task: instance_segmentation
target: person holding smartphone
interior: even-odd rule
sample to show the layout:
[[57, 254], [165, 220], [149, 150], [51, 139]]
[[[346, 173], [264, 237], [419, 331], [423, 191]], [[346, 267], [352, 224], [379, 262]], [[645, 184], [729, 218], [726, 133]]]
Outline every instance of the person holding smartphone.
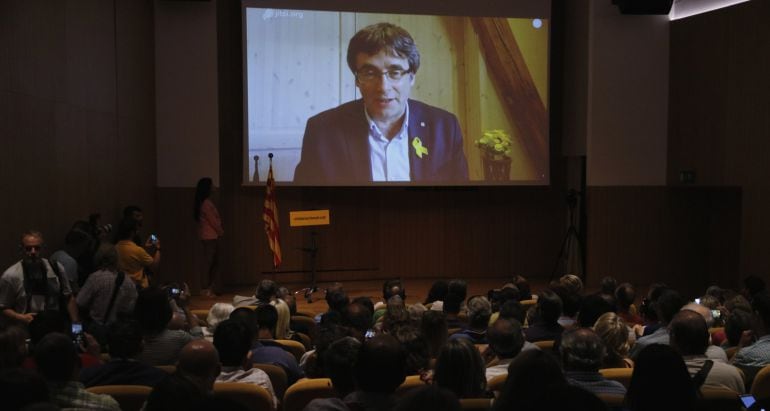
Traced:
[[201, 287], [201, 295], [208, 297], [218, 296], [221, 291], [219, 268], [220, 240], [224, 233], [221, 219], [216, 207], [210, 198], [213, 187], [212, 179], [208, 177], [204, 177], [197, 182], [194, 204], [194, 218], [198, 225], [198, 236], [203, 246], [204, 256], [204, 264], [202, 268]]

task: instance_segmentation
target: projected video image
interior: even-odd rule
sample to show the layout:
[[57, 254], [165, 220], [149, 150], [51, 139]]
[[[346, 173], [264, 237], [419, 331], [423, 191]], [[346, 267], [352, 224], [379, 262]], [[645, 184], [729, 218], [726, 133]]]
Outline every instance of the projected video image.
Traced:
[[549, 20], [545, 18], [435, 16], [276, 9], [245, 7], [244, 12], [244, 103], [245, 117], [244, 184], [260, 184], [267, 178], [268, 153], [273, 153], [273, 174], [278, 183], [306, 186], [549, 184], [548, 79]]

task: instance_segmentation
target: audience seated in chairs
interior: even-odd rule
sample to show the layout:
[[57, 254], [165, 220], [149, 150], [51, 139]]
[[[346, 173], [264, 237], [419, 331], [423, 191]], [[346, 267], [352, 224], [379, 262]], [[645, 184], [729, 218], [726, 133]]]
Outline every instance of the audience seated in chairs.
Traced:
[[682, 357], [672, 347], [662, 344], [651, 344], [640, 351], [636, 360], [629, 388], [626, 396], [627, 406], [630, 411], [660, 411], [691, 410], [695, 405], [697, 397], [696, 389]]
[[209, 310], [206, 319], [206, 325], [203, 329], [204, 338], [210, 341], [213, 341], [213, 336], [218, 324], [228, 319], [233, 310], [235, 309], [233, 305], [228, 303], [215, 303]]
[[500, 411], [516, 410], [521, 411], [540, 411], [545, 400], [555, 388], [566, 385], [566, 381], [560, 365], [554, 356], [550, 353], [538, 350], [528, 350], [515, 357], [508, 369], [508, 377], [498, 399], [493, 406], [493, 410]]
[[420, 322], [420, 333], [426, 341], [428, 345], [429, 355], [431, 359], [437, 358], [441, 348], [448, 338], [448, 329], [445, 314], [440, 311], [430, 310], [424, 313]]
[[434, 383], [453, 392], [460, 398], [477, 398], [483, 396], [486, 388], [485, 365], [477, 348], [467, 339], [449, 339], [442, 349], [436, 362], [433, 378]]
[[[488, 382], [497, 376], [507, 374], [509, 365], [517, 355], [521, 352], [525, 345], [524, 336], [519, 321], [502, 318], [489, 326], [487, 334], [489, 342], [489, 349], [494, 354], [497, 361], [495, 365], [487, 367], [485, 373]], [[534, 344], [526, 342], [528, 349], [537, 349]]]
[[593, 328], [596, 333], [604, 342], [606, 349], [606, 354], [602, 362], [601, 368], [629, 368], [633, 367], [633, 361], [628, 358], [628, 354], [631, 345], [630, 338], [633, 333], [620, 316], [612, 312], [608, 312], [601, 315], [596, 321]]
[[453, 292], [449, 292], [445, 297], [443, 304], [443, 312], [445, 315], [448, 329], [465, 329], [467, 326], [467, 321], [462, 318], [460, 314], [463, 310], [464, 301], [462, 296]]
[[[262, 343], [259, 339], [258, 331], [257, 312], [249, 308], [242, 307], [236, 309], [231, 313], [230, 318], [244, 323], [250, 330], [254, 338], [251, 344], [251, 359], [253, 363], [261, 363], [277, 365], [284, 369], [287, 375], [289, 386], [305, 375], [299, 367], [296, 358], [291, 354], [280, 347], [276, 346], [269, 346]], [[274, 307], [266, 305], [274, 310]]]
[[110, 361], [103, 365], [83, 369], [80, 374], [80, 381], [87, 387], [103, 385], [138, 385], [155, 386], [167, 377], [167, 373], [155, 367], [136, 361], [136, 357], [140, 354], [143, 348], [141, 329], [137, 322], [133, 320], [127, 320], [114, 323], [109, 327], [108, 342]]
[[[136, 359], [149, 365], [167, 365], [176, 363], [182, 347], [194, 339], [203, 337], [202, 329], [198, 326], [197, 319], [188, 312], [187, 318], [190, 323], [190, 331], [169, 329], [168, 326], [172, 318], [172, 310], [169, 294], [165, 291], [157, 287], [150, 287], [140, 291], [137, 301], [134, 314], [142, 329], [144, 345], [143, 350]], [[186, 300], [180, 300], [180, 305], [186, 308]]]
[[257, 385], [267, 390], [270, 395], [274, 409], [278, 406], [278, 400], [268, 375], [259, 368], [254, 368], [251, 358], [251, 343], [253, 339], [253, 333], [243, 322], [228, 319], [219, 324], [215, 332], [213, 342], [218, 352], [222, 366], [220, 374], [216, 378], [217, 383], [231, 382]]
[[625, 395], [626, 389], [621, 383], [604, 378], [599, 372], [606, 350], [603, 341], [591, 328], [579, 328], [565, 331], [561, 340], [560, 353], [565, 376], [569, 384], [580, 387], [595, 394], [606, 394]]
[[202, 339], [198, 339], [190, 342], [183, 347], [180, 353], [176, 372], [154, 387], [147, 400], [145, 411], [178, 410], [196, 409], [204, 400], [212, 395], [215, 381], [220, 374], [221, 368], [218, 352], [212, 343]]
[[406, 366], [406, 375], [420, 375], [427, 379], [430, 369], [430, 355], [427, 341], [423, 337], [420, 333], [418, 328], [411, 324], [397, 328], [393, 334], [405, 349], [407, 355]]
[[[751, 301], [751, 307], [753, 311], [753, 330], [749, 333], [743, 333], [746, 335], [739, 345], [743, 347], [735, 354], [732, 361], [734, 365], [743, 370], [747, 378], [747, 386], [751, 386], [748, 382], [752, 381], [755, 374], [763, 367], [770, 364], [770, 295], [764, 292], [759, 292], [754, 295]], [[753, 343], [749, 342], [753, 339], [756, 339]]]
[[739, 394], [745, 392], [743, 377], [737, 368], [719, 360], [710, 360], [706, 355], [706, 350], [709, 345], [709, 334], [706, 322], [701, 315], [694, 311], [688, 310], [682, 310], [675, 315], [669, 325], [670, 333], [670, 343], [673, 348], [682, 355], [690, 375], [696, 379], [696, 386], [707, 388], [722, 388], [731, 390]]
[[35, 355], [38, 371], [48, 383], [51, 401], [62, 408], [81, 408], [93, 410], [119, 411], [120, 407], [114, 399], [108, 396], [89, 393], [81, 383], [77, 381], [80, 368], [80, 361], [72, 340], [69, 336], [59, 333], [49, 333], [35, 346]]
[[378, 411], [393, 410], [395, 402], [392, 395], [405, 379], [406, 354], [403, 348], [395, 338], [389, 335], [378, 335], [364, 342], [359, 352], [354, 370], [357, 389], [341, 399], [337, 398], [317, 399], [312, 401], [305, 409], [306, 411], [327, 410], [365, 410]]
[[[23, 368], [36, 369], [36, 361], [33, 355], [37, 344], [47, 335], [53, 333], [60, 333], [69, 336], [72, 342], [73, 338], [71, 324], [67, 318], [62, 312], [50, 310], [38, 313], [28, 327], [30, 341], [29, 348], [31, 352], [24, 360], [22, 364]], [[88, 334], [84, 334], [82, 342], [78, 350], [78, 355], [80, 359], [80, 368], [87, 368], [102, 365], [100, 344], [92, 337]]]
[[633, 285], [627, 282], [621, 284], [616, 288], [615, 293], [617, 308], [617, 314], [630, 326], [643, 323], [643, 319], [639, 314], [634, 303], [636, 296], [636, 291]]
[[654, 311], [660, 325], [653, 333], [639, 337], [630, 352], [630, 357], [634, 360], [645, 347], [652, 344], [669, 344], [668, 324], [676, 313], [684, 306], [685, 302], [678, 292], [669, 288], [662, 287], [650, 294], [658, 297], [650, 302], [651, 306], [648, 309]]
[[562, 311], [562, 299], [553, 291], [547, 289], [539, 292], [536, 307], [534, 321], [524, 330], [526, 340], [532, 342], [546, 340], [554, 340], [560, 337], [564, 329], [558, 322], [560, 316]]
[[487, 298], [483, 296], [474, 296], [469, 299], [467, 304], [468, 318], [468, 326], [460, 332], [453, 334], [449, 339], [464, 338], [468, 339], [474, 344], [487, 344], [488, 342], [486, 333], [490, 318], [492, 313], [491, 309], [491, 305]]

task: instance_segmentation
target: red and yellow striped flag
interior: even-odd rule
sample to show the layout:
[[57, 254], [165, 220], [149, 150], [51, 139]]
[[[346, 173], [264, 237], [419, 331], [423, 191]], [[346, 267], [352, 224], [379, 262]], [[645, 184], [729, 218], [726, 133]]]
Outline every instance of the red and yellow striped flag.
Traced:
[[263, 209], [263, 219], [270, 249], [273, 255], [273, 264], [274, 268], [278, 268], [282, 262], [280, 243], [280, 238], [277, 205], [275, 199], [275, 184], [273, 176], [272, 161], [272, 154], [271, 154], [269, 171], [266, 186], [266, 191]]

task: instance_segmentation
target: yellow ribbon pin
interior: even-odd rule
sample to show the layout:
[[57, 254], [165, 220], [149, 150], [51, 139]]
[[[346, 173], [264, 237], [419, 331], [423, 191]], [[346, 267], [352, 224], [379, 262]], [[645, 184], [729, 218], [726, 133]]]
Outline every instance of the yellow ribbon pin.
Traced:
[[423, 146], [421, 141], [419, 137], [415, 137], [412, 142], [412, 145], [418, 158], [422, 158], [423, 154], [427, 156], [428, 155], [428, 151], [427, 147]]

